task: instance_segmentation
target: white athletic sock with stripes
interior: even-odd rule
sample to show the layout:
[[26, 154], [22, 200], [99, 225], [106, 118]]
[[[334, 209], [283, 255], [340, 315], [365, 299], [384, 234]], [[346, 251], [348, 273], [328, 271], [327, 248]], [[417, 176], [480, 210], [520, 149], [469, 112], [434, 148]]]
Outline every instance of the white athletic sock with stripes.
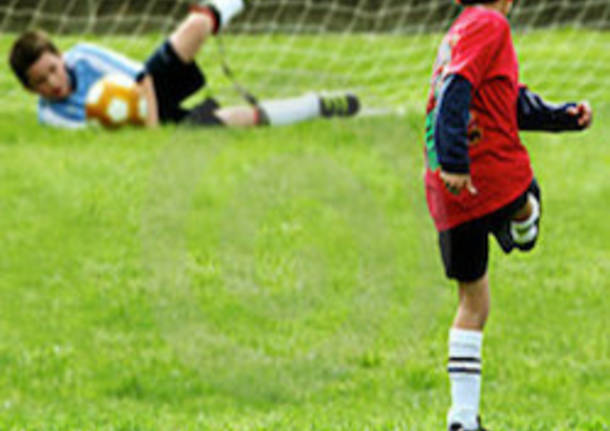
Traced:
[[449, 360], [448, 369], [451, 385], [452, 404], [448, 416], [448, 424], [457, 423], [461, 424], [466, 431], [478, 430], [477, 418], [479, 409], [481, 386], [481, 354], [483, 333], [478, 331], [457, 329], [450, 329], [449, 342]]
[[220, 19], [219, 28], [223, 28], [227, 26], [232, 18], [239, 14], [244, 8], [244, 0], [211, 0], [207, 1], [204, 1], [203, 4], [211, 4], [215, 8], [219, 15]]
[[518, 221], [510, 221], [510, 229], [512, 237], [515, 243], [522, 245], [526, 244], [534, 240], [538, 234], [538, 228], [536, 223], [540, 217], [540, 205], [537, 199], [532, 193], [528, 193], [528, 199], [531, 205], [532, 210], [530, 215], [526, 220]]
[[290, 124], [318, 117], [320, 116], [320, 100], [319, 96], [313, 93], [309, 93], [300, 97], [288, 99], [272, 100], [260, 102], [259, 106], [270, 125], [283, 125]]

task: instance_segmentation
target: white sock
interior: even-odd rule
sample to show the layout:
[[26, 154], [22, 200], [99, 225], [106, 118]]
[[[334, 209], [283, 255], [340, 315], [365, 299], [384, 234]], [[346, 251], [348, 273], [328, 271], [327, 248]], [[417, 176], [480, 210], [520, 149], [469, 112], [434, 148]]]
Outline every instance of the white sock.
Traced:
[[223, 28], [227, 26], [233, 17], [239, 14], [244, 8], [244, 0], [210, 0], [209, 4], [213, 5], [219, 14], [220, 18], [219, 28]]
[[477, 430], [478, 426], [477, 418], [479, 409], [481, 386], [481, 368], [482, 332], [469, 330], [451, 329], [449, 337], [449, 362], [448, 369], [451, 385], [452, 404], [448, 416], [448, 424], [457, 423], [462, 424], [466, 431]]
[[526, 244], [534, 240], [538, 234], [538, 228], [536, 223], [540, 216], [540, 204], [534, 195], [528, 192], [528, 199], [532, 206], [532, 211], [528, 219], [521, 221], [511, 221], [510, 225], [511, 235], [515, 243], [520, 244]]
[[264, 101], [259, 104], [260, 109], [263, 111], [270, 125], [283, 125], [290, 124], [314, 118], [320, 116], [320, 101], [319, 96], [313, 93], [309, 93], [300, 97], [287, 99]]

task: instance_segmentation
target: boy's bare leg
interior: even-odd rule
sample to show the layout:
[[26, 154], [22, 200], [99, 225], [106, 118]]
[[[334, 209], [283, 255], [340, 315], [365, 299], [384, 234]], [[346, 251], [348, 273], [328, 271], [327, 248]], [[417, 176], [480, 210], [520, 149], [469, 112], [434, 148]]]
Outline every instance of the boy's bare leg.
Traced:
[[172, 46], [181, 60], [187, 64], [194, 60], [198, 52], [209, 35], [216, 33], [219, 29], [223, 28], [237, 15], [242, 11], [245, 5], [244, 0], [201, 0], [198, 5], [194, 6], [191, 13], [187, 17], [172, 34], [169, 39]]
[[288, 99], [280, 99], [269, 101], [262, 101], [258, 107], [246, 106], [228, 107], [219, 109], [215, 111], [215, 115], [222, 121], [224, 125], [234, 127], [247, 127], [261, 125], [284, 125], [296, 123], [316, 118], [320, 116], [320, 97], [312, 93], [300, 97]]
[[221, 120], [224, 125], [232, 127], [249, 127], [258, 125], [260, 121], [259, 110], [253, 107], [247, 106], [240, 106], [236, 107], [232, 107], [222, 108], [215, 111], [215, 115]]
[[486, 322], [490, 308], [490, 294], [488, 277], [486, 273], [482, 278], [473, 282], [459, 282], [459, 307], [453, 323], [453, 328], [482, 331]]
[[459, 307], [449, 337], [449, 361], [448, 368], [450, 379], [452, 404], [448, 414], [448, 422], [452, 429], [461, 427], [465, 430], [480, 430], [478, 419], [481, 389], [481, 359], [483, 331], [490, 309], [490, 294], [488, 277], [486, 273], [481, 279], [471, 282], [459, 282]]
[[244, 106], [221, 108], [215, 111], [215, 115], [225, 126], [246, 127], [260, 125], [269, 125], [276, 126], [292, 124], [320, 117], [330, 118], [335, 117], [347, 117], [355, 115], [359, 110], [359, 102], [357, 97], [350, 93], [335, 96], [323, 97], [314, 93], [308, 93], [298, 97], [261, 101], [257, 107]]
[[169, 40], [179, 58], [185, 63], [190, 63], [194, 60], [198, 52], [205, 42], [208, 36], [212, 34], [214, 26], [214, 18], [211, 13], [193, 12], [186, 18], [170, 36]]

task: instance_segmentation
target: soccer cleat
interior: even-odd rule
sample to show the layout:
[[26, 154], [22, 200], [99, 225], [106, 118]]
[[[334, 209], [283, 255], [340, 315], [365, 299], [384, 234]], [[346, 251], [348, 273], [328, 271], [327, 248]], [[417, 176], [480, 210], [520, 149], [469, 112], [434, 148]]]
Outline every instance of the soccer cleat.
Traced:
[[[462, 424], [456, 423], [454, 423], [449, 426], [448, 431], [466, 431]], [[477, 429], [472, 431], [487, 431], [486, 429], [481, 426], [481, 424], [480, 417], [477, 418], [478, 427]]]
[[320, 115], [325, 118], [338, 117], [348, 117], [356, 115], [360, 109], [360, 102], [356, 95], [349, 93], [337, 96], [320, 96]]

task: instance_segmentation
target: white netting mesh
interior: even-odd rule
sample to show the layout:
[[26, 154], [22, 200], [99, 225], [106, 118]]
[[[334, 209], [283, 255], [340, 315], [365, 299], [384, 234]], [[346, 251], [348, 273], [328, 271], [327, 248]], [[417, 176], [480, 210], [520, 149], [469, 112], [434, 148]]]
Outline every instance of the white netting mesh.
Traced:
[[[229, 60], [239, 79], [255, 93], [265, 97], [290, 95], [313, 89], [351, 89], [357, 91], [368, 106], [395, 109], [423, 106], [425, 99], [430, 71], [442, 33], [460, 11], [452, 0], [252, 0], [245, 13], [230, 26], [224, 38]], [[610, 66], [610, 0], [522, 0], [517, 5], [512, 17], [525, 82], [551, 99], [585, 98], [604, 103]], [[60, 38], [62, 49], [77, 40], [84, 39], [109, 46], [142, 61], [187, 13], [188, 2], [184, 0], [40, 0], [0, 0], [0, 32], [9, 34], [1, 38], [7, 50], [14, 34], [26, 28], [43, 28], [55, 35], [68, 35]], [[228, 81], [221, 76], [216, 49], [206, 45], [199, 58], [214, 91], [230, 99], [237, 99]]]

